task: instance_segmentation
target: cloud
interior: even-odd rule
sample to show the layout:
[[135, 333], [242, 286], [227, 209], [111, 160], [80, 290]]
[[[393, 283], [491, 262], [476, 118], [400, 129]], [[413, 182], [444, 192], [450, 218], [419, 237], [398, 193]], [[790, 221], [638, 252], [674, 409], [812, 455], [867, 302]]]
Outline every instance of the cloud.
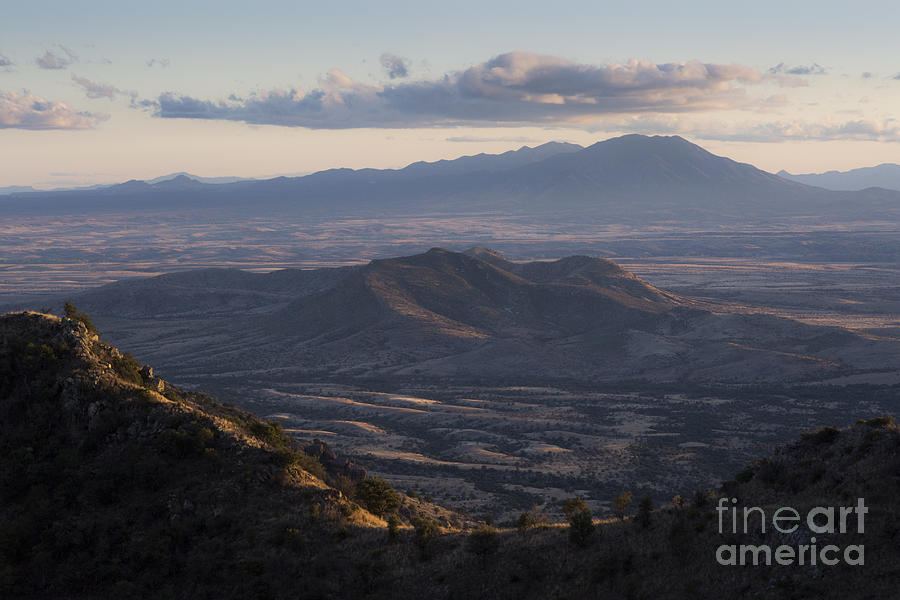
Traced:
[[864, 72], [861, 74], [861, 78], [866, 79], [872, 78], [875, 75], [871, 72]]
[[826, 69], [817, 63], [813, 63], [810, 65], [800, 65], [789, 67], [782, 62], [768, 70], [770, 74], [803, 75], [822, 75], [827, 74]]
[[73, 74], [72, 79], [75, 83], [83, 88], [88, 98], [93, 99], [106, 98], [113, 99], [117, 93], [121, 93], [121, 90], [111, 85], [94, 82], [86, 78], [77, 76]]
[[161, 59], [153, 58], [146, 62], [146, 65], [149, 67], [159, 66], [161, 68], [166, 68], [170, 66], [170, 59], [166, 58]]
[[890, 142], [900, 142], [900, 121], [892, 119], [813, 122], [798, 120], [783, 120], [764, 122], [701, 122], [689, 121], [678, 115], [638, 116], [609, 120], [602, 125], [602, 130], [657, 134], [678, 134], [706, 140], [774, 143], [788, 141], [831, 141], [844, 140]]
[[409, 61], [406, 59], [389, 53], [385, 53], [380, 56], [380, 61], [386, 73], [390, 79], [405, 78], [408, 76]]
[[11, 59], [0, 53], [0, 69], [7, 70], [15, 64]]
[[896, 80], [900, 80], [900, 73], [896, 73], [892, 78], [892, 79]]
[[525, 144], [532, 143], [538, 143], [542, 141], [540, 139], [525, 137], [486, 137], [464, 136], [445, 137], [445, 141], [449, 142], [472, 143], [495, 143], [499, 142], [510, 143], [521, 143]]
[[66, 69], [70, 65], [78, 60], [77, 55], [63, 45], [57, 45], [63, 52], [65, 56], [56, 53], [50, 50], [48, 50], [41, 56], [35, 58], [35, 62], [41, 69], [56, 70]]
[[623, 64], [592, 65], [576, 63], [560, 58], [523, 52], [511, 52], [461, 71], [451, 72], [438, 79], [392, 83], [384, 86], [357, 83], [336, 69], [319, 81], [320, 87], [307, 91], [298, 89], [265, 91], [243, 98], [214, 101], [168, 92], [158, 98], [154, 111], [157, 117], [235, 120], [249, 123], [327, 129], [370, 127], [401, 127], [487, 126], [529, 124], [582, 124], [609, 114], [644, 113], [678, 113], [753, 107], [755, 103], [737, 83], [752, 84], [763, 81], [763, 75], [755, 68], [734, 64], [713, 64], [696, 61], [662, 64], [633, 60]]
[[765, 113], [776, 112], [789, 105], [788, 97], [783, 94], [775, 94], [759, 100], [754, 108], [755, 112]]
[[102, 114], [86, 112], [76, 112], [64, 103], [48, 101], [44, 99], [27, 93], [21, 94], [0, 91], [0, 129], [14, 128], [32, 130], [63, 129], [86, 129], [94, 127], [101, 121], [105, 120], [108, 116]]

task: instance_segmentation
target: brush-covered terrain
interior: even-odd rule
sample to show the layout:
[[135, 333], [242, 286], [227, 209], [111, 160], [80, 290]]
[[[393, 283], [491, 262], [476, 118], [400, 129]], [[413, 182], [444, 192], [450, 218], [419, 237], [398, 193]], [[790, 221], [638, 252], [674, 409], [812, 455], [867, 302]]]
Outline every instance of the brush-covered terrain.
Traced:
[[[684, 489], [721, 482], [753, 458], [821, 423], [841, 423], [898, 411], [900, 400], [895, 387], [867, 385], [900, 376], [900, 343], [895, 337], [759, 314], [663, 289], [604, 258], [576, 255], [555, 260], [515, 262], [494, 251], [475, 246], [463, 253], [440, 249], [351, 267], [254, 273], [231, 269], [207, 269], [118, 282], [72, 297], [101, 326], [107, 338], [154, 366], [166, 379], [192, 389], [204, 390], [262, 417], [279, 421], [290, 436], [324, 439], [332, 448], [403, 490], [411, 489], [453, 509], [507, 523], [533, 504], [544, 502], [549, 515], [560, 519], [559, 500], [579, 494], [597, 513], [607, 511], [612, 496], [627, 487], [661, 502]], [[845, 381], [853, 386], [820, 385], [822, 381]], [[713, 275], [723, 286], [735, 280]]]
[[33, 313], [17, 313], [0, 317], [0, 560], [0, 597], [282, 597], [294, 590], [308, 590], [324, 596], [340, 593], [343, 582], [330, 571], [343, 572], [341, 555], [356, 547], [343, 539], [380, 537], [390, 511], [398, 527], [420, 517], [457, 528], [461, 523], [448, 511], [402, 496], [349, 462], [340, 460], [321, 442], [303, 446], [289, 437], [276, 425], [202, 395], [175, 388], [102, 340], [83, 321]]
[[848, 429], [821, 428], [739, 472], [718, 493], [771, 512], [779, 507], [854, 506], [861, 497], [868, 508], [864, 532], [819, 536], [819, 544], [865, 545], [865, 566], [720, 566], [715, 553], [720, 544], [809, 544], [812, 532], [804, 525], [788, 537], [773, 533], [741, 535], [719, 534], [716, 493], [687, 491], [664, 507], [639, 498], [618, 505], [625, 517], [594, 521], [583, 504], [571, 500], [564, 509], [569, 524], [549, 524], [540, 510], [524, 511], [515, 528], [477, 526], [459, 515], [392, 490], [338, 458], [320, 443], [301, 444], [291, 440], [276, 426], [203, 395], [176, 388], [100, 339], [81, 313], [63, 319], [29, 312], [0, 316], [0, 594], [5, 598], [107, 598], [115, 596], [173, 598], [638, 598], [891, 598], [900, 580], [897, 513], [900, 508], [900, 432], [890, 417], [861, 422]]

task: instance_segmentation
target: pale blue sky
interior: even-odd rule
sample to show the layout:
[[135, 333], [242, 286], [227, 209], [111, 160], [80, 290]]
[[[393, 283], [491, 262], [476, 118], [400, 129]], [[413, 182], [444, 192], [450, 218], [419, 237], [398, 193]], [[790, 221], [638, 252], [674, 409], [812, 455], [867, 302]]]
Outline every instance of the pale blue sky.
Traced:
[[[181, 169], [204, 175], [260, 176], [311, 171], [336, 166], [396, 167], [412, 161], [503, 150], [560, 138], [585, 144], [625, 132], [680, 134], [714, 151], [772, 170], [817, 171], [900, 161], [900, 40], [898, 3], [730, 2], [615, 2], [342, 2], [338, 3], [201, 1], [6, 3], [0, 10], [0, 66], [0, 98], [0, 185], [55, 186], [150, 177]], [[402, 59], [408, 76], [391, 79], [380, 60], [386, 53]]]

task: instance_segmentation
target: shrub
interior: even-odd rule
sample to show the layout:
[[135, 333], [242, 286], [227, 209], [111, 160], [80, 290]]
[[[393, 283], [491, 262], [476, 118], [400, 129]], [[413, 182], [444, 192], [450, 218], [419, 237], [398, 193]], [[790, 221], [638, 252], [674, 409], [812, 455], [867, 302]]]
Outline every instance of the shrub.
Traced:
[[415, 533], [415, 542], [422, 554], [423, 559], [427, 557], [427, 551], [432, 539], [439, 535], [440, 531], [438, 524], [429, 518], [415, 517], [412, 522]]
[[284, 431], [281, 424], [277, 421], [267, 422], [259, 420], [254, 420], [249, 425], [250, 433], [259, 439], [276, 448], [290, 446], [290, 438]]
[[859, 423], [863, 423], [870, 427], [875, 428], [889, 428], [895, 426], [895, 421], [894, 417], [889, 415], [878, 417], [868, 420], [860, 420]]
[[839, 436], [839, 430], [834, 427], [829, 426], [827, 427], [820, 428], [803, 436], [803, 439], [815, 445], [821, 445], [833, 443]]
[[358, 483], [356, 487], [356, 497], [371, 513], [381, 516], [394, 512], [400, 505], [400, 497], [386, 480], [376, 477], [367, 477]]
[[748, 466], [748, 467], [736, 474], [735, 479], [738, 483], [746, 483], [753, 479], [755, 472], [752, 466]]
[[71, 301], [66, 301], [64, 305], [64, 312], [66, 317], [68, 318], [82, 323], [90, 333], [99, 334], [98, 330], [91, 320], [86, 314], [79, 311]]
[[[63, 344], [36, 344], [30, 341], [21, 353], [25, 363], [30, 369], [42, 370], [55, 368], [56, 364], [65, 354], [69, 349], [67, 345]], [[15, 371], [14, 367], [9, 367], [9, 371]]]
[[706, 506], [712, 502], [716, 497], [715, 493], [710, 490], [698, 490], [693, 493], [693, 506], [696, 508], [702, 508]]
[[787, 475], [787, 470], [784, 464], [767, 459], [764, 459], [759, 462], [759, 468], [757, 474], [758, 478], [765, 483], [782, 483]]
[[400, 527], [400, 521], [399, 517], [395, 514], [391, 514], [387, 519], [388, 531], [390, 537], [395, 538], [399, 535]]
[[519, 516], [516, 521], [516, 527], [520, 532], [539, 527], [541, 527], [547, 524], [547, 517], [536, 505]]
[[483, 525], [471, 533], [466, 540], [466, 550], [478, 556], [484, 556], [496, 552], [499, 546], [499, 538], [497, 529], [488, 525]]
[[131, 353], [127, 352], [119, 356], [112, 357], [110, 363], [114, 371], [125, 380], [138, 385], [143, 384], [143, 379], [140, 373], [141, 365]]
[[213, 431], [207, 427], [201, 427], [193, 424], [182, 425], [177, 429], [167, 429], [160, 434], [160, 440], [162, 444], [162, 451], [176, 458], [186, 458], [195, 454], [203, 453], [204, 449], [212, 444], [214, 436]]

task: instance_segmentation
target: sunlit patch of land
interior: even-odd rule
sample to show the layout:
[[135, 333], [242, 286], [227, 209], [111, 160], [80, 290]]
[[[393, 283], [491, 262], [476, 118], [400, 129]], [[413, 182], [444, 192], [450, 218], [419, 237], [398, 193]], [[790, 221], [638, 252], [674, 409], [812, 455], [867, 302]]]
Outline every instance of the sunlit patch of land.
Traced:
[[[805, 396], [695, 392], [601, 391], [542, 386], [473, 387], [469, 386], [407, 387], [394, 393], [376, 392], [342, 385], [309, 383], [254, 387], [251, 379], [236, 390], [254, 411], [280, 420], [287, 430], [305, 439], [313, 432], [328, 431], [327, 443], [404, 490], [411, 490], [472, 514], [490, 513], [499, 519], [511, 519], [535, 503], [561, 519], [557, 499], [580, 495], [599, 511], [607, 510], [612, 496], [626, 489], [663, 499], [707, 487], [744, 467], [746, 462], [780, 442], [822, 423], [841, 423], [858, 415], [897, 410], [896, 400], [852, 398], [836, 392], [811, 393]], [[420, 408], [399, 410], [398, 401]]]

